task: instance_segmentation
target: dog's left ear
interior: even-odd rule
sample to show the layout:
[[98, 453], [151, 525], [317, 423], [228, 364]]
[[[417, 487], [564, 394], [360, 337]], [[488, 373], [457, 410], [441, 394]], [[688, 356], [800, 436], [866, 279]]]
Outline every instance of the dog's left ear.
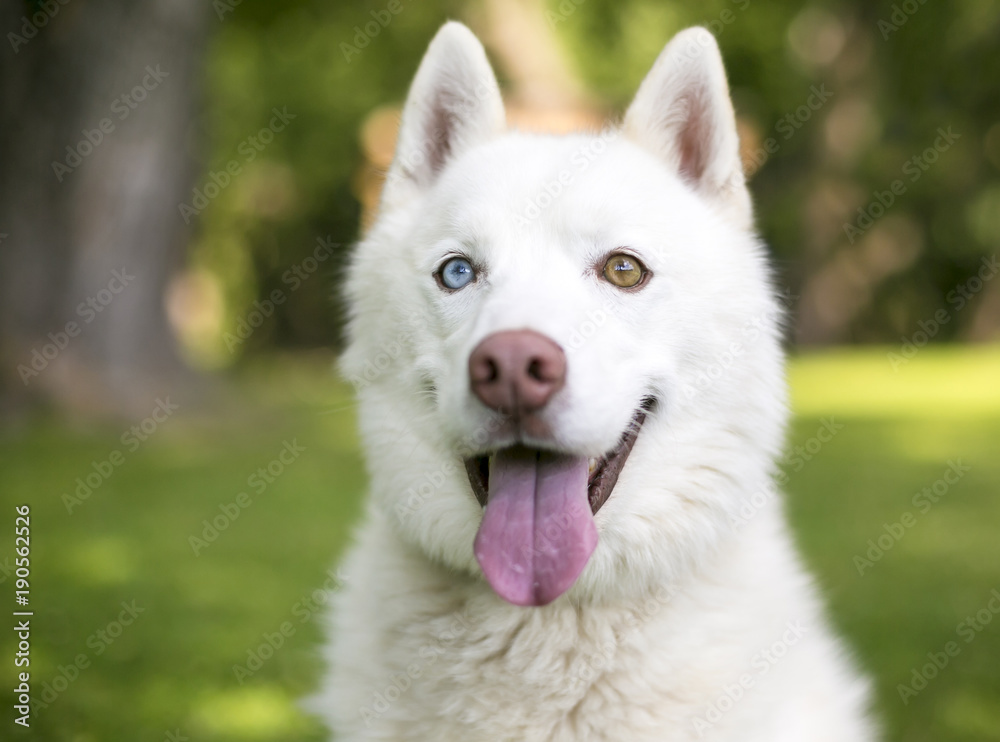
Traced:
[[383, 205], [389, 207], [403, 203], [431, 185], [450, 161], [473, 146], [490, 140], [505, 128], [505, 113], [498, 85], [481, 43], [467, 27], [457, 22], [448, 22], [436, 34], [423, 58], [409, 92], [403, 111], [395, 156], [387, 177], [382, 199]]
[[696, 27], [679, 32], [665, 47], [642, 83], [624, 118], [624, 132], [632, 140], [657, 154], [671, 169], [738, 226], [749, 227], [752, 221], [752, 208], [742, 169], [736, 123], [721, 55], [714, 36], [704, 28]]

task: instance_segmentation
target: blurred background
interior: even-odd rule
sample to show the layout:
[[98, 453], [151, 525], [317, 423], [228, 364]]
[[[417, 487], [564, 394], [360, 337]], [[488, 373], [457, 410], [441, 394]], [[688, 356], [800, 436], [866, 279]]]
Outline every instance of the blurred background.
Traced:
[[[874, 682], [888, 740], [1000, 740], [1000, 563], [1000, 280], [1000, 7], [990, 0], [873, 2], [585, 0], [375, 0], [367, 2], [200, 0], [13, 0], [0, 7], [0, 499], [5, 517], [0, 576], [5, 605], [14, 601], [14, 505], [32, 506], [32, 727], [28, 732], [3, 718], [12, 738], [55, 740], [319, 740], [322, 730], [297, 704], [317, 685], [324, 594], [344, 579], [332, 569], [360, 512], [364, 483], [350, 390], [333, 373], [342, 317], [335, 287], [349, 249], [371, 218], [392, 152], [400, 107], [425, 46], [445, 19], [462, 19], [483, 39], [501, 82], [512, 125], [543, 132], [594, 129], [619, 117], [664, 43], [680, 28], [701, 23], [714, 33], [726, 59], [760, 231], [772, 250], [779, 289], [789, 312], [790, 377], [796, 416], [788, 435], [789, 514], [836, 622]], [[13, 636], [1, 636], [0, 682], [16, 687]], [[930, 673], [925, 667], [953, 640], [961, 651]]]

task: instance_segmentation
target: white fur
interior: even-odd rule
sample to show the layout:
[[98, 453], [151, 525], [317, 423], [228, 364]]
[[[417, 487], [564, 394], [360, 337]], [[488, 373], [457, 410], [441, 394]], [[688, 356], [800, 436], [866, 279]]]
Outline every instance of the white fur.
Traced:
[[[524, 741], [547, 740], [765, 740], [862, 742], [875, 738], [865, 715], [867, 690], [831, 634], [793, 548], [771, 483], [786, 418], [779, 311], [771, 289], [764, 250], [752, 232], [750, 203], [740, 167], [734, 117], [718, 48], [707, 30], [681, 32], [664, 50], [627, 113], [622, 132], [554, 137], [504, 132], [501, 97], [482, 48], [466, 27], [451, 22], [437, 34], [419, 70], [405, 108], [398, 146], [378, 220], [355, 254], [347, 287], [351, 311], [343, 371], [358, 386], [361, 428], [372, 486], [367, 515], [343, 567], [347, 586], [334, 596], [328, 679], [312, 705], [342, 740]], [[644, 396], [655, 394], [660, 405], [647, 419], [611, 497], [596, 516], [600, 543], [580, 578], [567, 594], [544, 608], [513, 607], [496, 596], [482, 577], [471, 547], [482, 515], [462, 466], [463, 454], [513, 442], [497, 438], [490, 413], [468, 391], [468, 354], [487, 334], [526, 327], [547, 335], [568, 351], [568, 380], [545, 411], [554, 440], [533, 442], [579, 455], [600, 456], [614, 447]], [[653, 273], [640, 291], [622, 292], [601, 279], [594, 263], [619, 247], [628, 247]], [[450, 252], [468, 255], [483, 270], [479, 281], [457, 293], [442, 292], [432, 274]], [[784, 655], [772, 664], [759, 653], [784, 641]]]

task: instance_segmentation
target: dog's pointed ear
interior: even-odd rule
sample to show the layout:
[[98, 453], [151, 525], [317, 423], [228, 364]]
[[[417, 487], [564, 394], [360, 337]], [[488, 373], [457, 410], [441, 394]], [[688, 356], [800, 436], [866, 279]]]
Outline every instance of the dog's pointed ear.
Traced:
[[498, 85], [481, 43], [467, 27], [457, 22], [448, 22], [438, 32], [429, 46], [411, 86], [403, 111], [394, 160], [389, 170], [383, 194], [383, 205], [390, 206], [403, 203], [421, 190], [430, 186], [451, 159], [473, 146], [490, 140], [505, 128], [505, 113]]
[[704, 28], [696, 27], [679, 32], [666, 46], [643, 81], [625, 116], [624, 131], [629, 138], [657, 154], [668, 166], [737, 225], [747, 228], [752, 221], [752, 208], [741, 164], [736, 123], [721, 55], [714, 36]]

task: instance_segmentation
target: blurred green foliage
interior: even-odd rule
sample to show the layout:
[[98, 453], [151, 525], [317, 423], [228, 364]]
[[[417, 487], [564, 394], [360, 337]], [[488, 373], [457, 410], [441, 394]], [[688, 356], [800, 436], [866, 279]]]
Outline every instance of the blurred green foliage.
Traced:
[[[226, 344], [220, 335], [209, 350], [210, 359], [225, 364], [249, 350], [279, 345], [314, 346], [335, 344], [340, 316], [333, 291], [348, 245], [357, 237], [360, 209], [350, 183], [362, 160], [358, 142], [358, 130], [365, 115], [378, 106], [401, 100], [428, 42], [441, 23], [458, 9], [458, 2], [423, 2], [394, 17], [361, 53], [347, 61], [339, 44], [353, 42], [355, 25], [371, 21], [370, 10], [384, 10], [385, 3], [268, 2], [247, 0], [224, 11], [212, 38], [206, 67], [204, 136], [208, 161], [203, 185], [235, 159], [243, 171], [201, 212], [191, 258], [194, 269], [208, 271], [221, 284], [224, 308], [223, 331], [235, 335], [238, 321], [253, 309], [253, 301], [279, 290], [288, 298], [275, 315], [244, 342]], [[299, 285], [282, 278], [314, 253], [319, 238], [340, 244], [335, 260], [328, 260]], [[296, 118], [264, 148], [245, 144], [270, 122], [273, 107], [284, 108]], [[252, 162], [239, 150], [254, 153]]]
[[[299, 741], [324, 739], [321, 728], [298, 704], [318, 687], [325, 598], [317, 589], [339, 585], [334, 566], [361, 511], [364, 481], [350, 387], [330, 382], [330, 356], [254, 361], [241, 370], [226, 413], [205, 418], [181, 409], [70, 513], [61, 499], [120, 443], [121, 428], [110, 424], [84, 430], [37, 419], [15, 439], [0, 440], [0, 505], [8, 514], [21, 502], [32, 501], [33, 689], [62, 688], [23, 735], [12, 730], [6, 738], [70, 742], [171, 739], [168, 732], [201, 742]], [[893, 374], [881, 349], [806, 356], [791, 363], [793, 403], [801, 411], [788, 435], [789, 450], [806, 443], [830, 416], [843, 428], [802, 466], [787, 458], [789, 513], [804, 553], [858, 662], [873, 678], [886, 740], [913, 742], [989, 742], [1000, 732], [1000, 619], [991, 621], [968, 643], [955, 632], [959, 623], [983, 610], [1000, 584], [1000, 542], [995, 537], [1000, 511], [1000, 466], [994, 444], [1000, 437], [1000, 349], [925, 350], [906, 368]], [[951, 640], [962, 650], [919, 695], [903, 705], [896, 688]], [[908, 511], [917, 522], [861, 575], [854, 559]], [[955, 458], [972, 468], [925, 513], [913, 506], [912, 496], [937, 481]], [[287, 440], [306, 450], [261, 492], [249, 479], [274, 459]], [[242, 490], [253, 502], [195, 554], [191, 544]], [[133, 602], [143, 612], [108, 643], [98, 634], [119, 616], [121, 602]], [[80, 653], [90, 661], [70, 683], [57, 680]], [[13, 663], [3, 663], [0, 684], [15, 688]], [[11, 657], [14, 632], [2, 633], [0, 651]]]
[[[723, 49], [745, 144], [762, 156], [748, 160], [761, 231], [776, 256], [780, 284], [802, 299], [798, 339], [804, 342], [897, 341], [914, 333], [918, 322], [942, 308], [957, 320], [946, 323], [935, 339], [988, 335], [1000, 326], [1000, 292], [992, 286], [991, 310], [977, 317], [985, 296], [959, 312], [947, 293], [968, 279], [1000, 243], [1000, 41], [1000, 6], [990, 0], [918, 2], [707, 0], [695, 4], [654, 0], [546, 0], [545, 18], [584, 84], [611, 113], [622, 111], [662, 46], [680, 28], [699, 23], [710, 27]], [[458, 17], [481, 27], [486, 16], [478, 0], [406, 2], [373, 36], [359, 32], [388, 8], [383, 0], [346, 4], [297, 0], [279, 4], [245, 0], [239, 4], [218, 3], [206, 71], [204, 137], [207, 165], [203, 186], [235, 159], [243, 171], [201, 211], [191, 265], [218, 283], [222, 325], [200, 348], [201, 361], [225, 365], [248, 352], [278, 345], [313, 346], [335, 344], [341, 317], [332, 293], [349, 244], [358, 237], [359, 208], [354, 181], [363, 165], [358, 131], [365, 116], [380, 105], [400, 104], [430, 38], [445, 19]], [[288, 299], [244, 342], [223, 342], [255, 306], [277, 289]], [[312, 254], [320, 238], [343, 246], [295, 291], [284, 276]], [[248, 163], [246, 142], [268, 124], [274, 107], [285, 107], [296, 118]], [[844, 225], [865, 224], [857, 209], [878, 214], [878, 195], [900, 178], [906, 189], [853, 245]], [[940, 127], [960, 137], [911, 181], [904, 164], [933, 145]], [[807, 104], [814, 88], [833, 94], [813, 110]], [[358, 53], [345, 53], [343, 44], [355, 45]], [[775, 152], [760, 149], [773, 138]]]
[[[866, 208], [898, 178], [907, 188], [885, 211], [897, 241], [898, 268], [867, 287], [869, 295], [843, 333], [830, 340], [891, 341], [913, 332], [917, 323], [942, 308], [956, 314], [955, 304], [947, 303], [947, 293], [976, 273], [984, 256], [997, 254], [1000, 243], [1000, 101], [993, 82], [1000, 78], [1000, 6], [988, 0], [957, 2], [760, 2], [756, 0], [712, 0], [696, 3], [664, 3], [653, 0], [587, 0], [558, 24], [576, 61], [594, 88], [623, 108], [666, 38], [678, 29], [696, 23], [710, 27], [723, 50], [738, 115], [777, 141], [778, 149], [751, 178], [761, 232], [778, 259], [779, 281], [799, 295], [807, 281], [850, 242], [842, 225], [859, 220], [858, 207]], [[960, 138], [945, 152], [923, 159], [923, 152], [934, 143], [939, 128], [950, 128]], [[813, 87], [824, 85], [833, 96], [807, 117], [797, 114]], [[959, 337], [971, 320], [969, 311], [943, 329], [938, 339]], [[875, 278], [880, 273], [876, 258], [857, 262]], [[892, 248], [885, 247], [883, 260], [893, 260]], [[921, 158], [904, 172], [905, 163], [915, 156]]]

